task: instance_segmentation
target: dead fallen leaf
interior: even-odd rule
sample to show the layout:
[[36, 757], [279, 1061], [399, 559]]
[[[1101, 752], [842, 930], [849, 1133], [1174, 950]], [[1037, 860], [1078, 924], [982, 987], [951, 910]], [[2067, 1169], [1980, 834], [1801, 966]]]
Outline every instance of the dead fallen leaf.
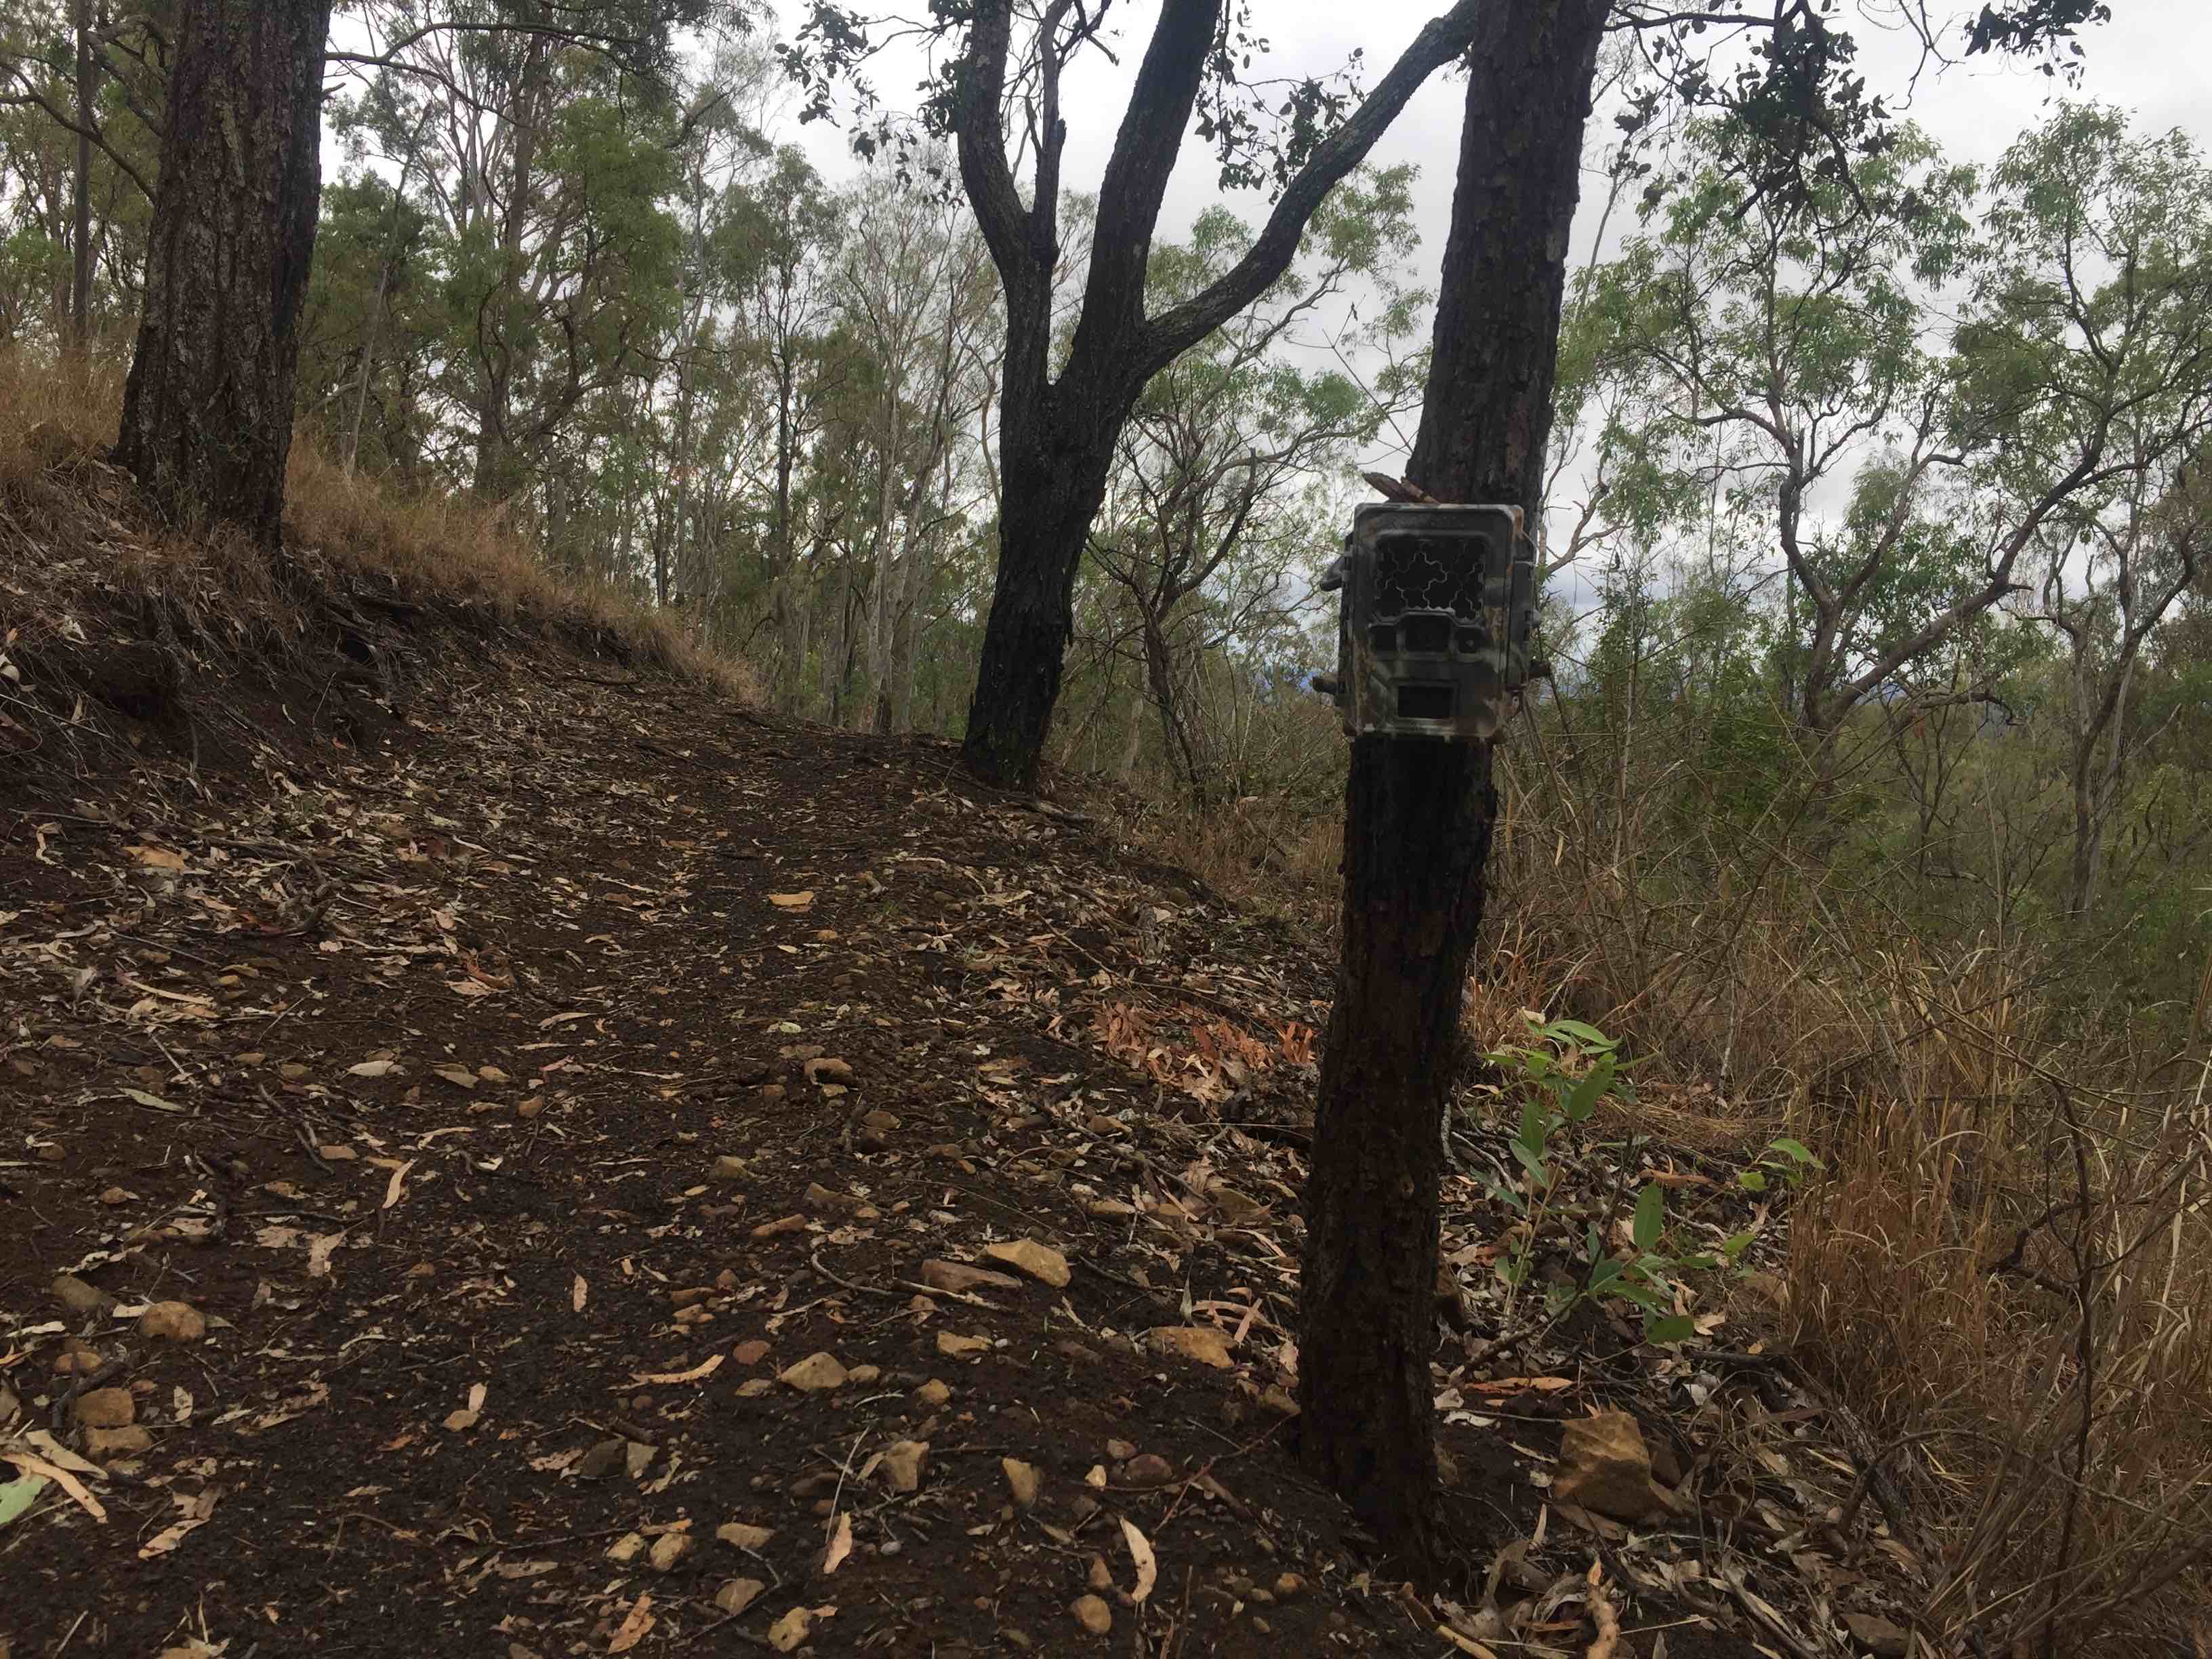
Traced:
[[107, 1518], [105, 1508], [72, 1474], [53, 1463], [19, 1449], [0, 1450], [0, 1456], [15, 1464], [21, 1475], [42, 1477], [58, 1486], [97, 1522], [104, 1523]]
[[1137, 1575], [1135, 1586], [1131, 1593], [1131, 1601], [1140, 1603], [1149, 1596], [1157, 1581], [1157, 1559], [1152, 1545], [1134, 1523], [1125, 1517], [1120, 1522]]
[[853, 1529], [850, 1512], [840, 1511], [832, 1525], [821, 1571], [825, 1577], [836, 1572], [851, 1553], [853, 1544]]
[[388, 1075], [398, 1068], [398, 1062], [391, 1060], [373, 1060], [355, 1064], [348, 1068], [349, 1075], [367, 1079], [378, 1079]]
[[621, 1653], [629, 1651], [653, 1629], [657, 1621], [651, 1613], [651, 1595], [641, 1592], [630, 1607], [610, 1642], [610, 1653]]
[[401, 1161], [377, 1158], [374, 1163], [391, 1167], [392, 1172], [381, 1207], [388, 1211], [398, 1204], [404, 1194], [406, 1176], [415, 1165], [416, 1160]]
[[572, 1287], [572, 1310], [580, 1314], [585, 1308], [588, 1295], [588, 1285], [586, 1280], [580, 1274], [574, 1276]]
[[803, 890], [791, 893], [772, 893], [769, 895], [771, 902], [777, 907], [788, 909], [802, 909], [810, 907], [815, 896], [814, 890]]
[[696, 1367], [683, 1371], [648, 1374], [635, 1374], [628, 1383], [615, 1385], [617, 1390], [634, 1386], [676, 1384], [699, 1381], [710, 1375], [720, 1366], [726, 1356], [716, 1352]]

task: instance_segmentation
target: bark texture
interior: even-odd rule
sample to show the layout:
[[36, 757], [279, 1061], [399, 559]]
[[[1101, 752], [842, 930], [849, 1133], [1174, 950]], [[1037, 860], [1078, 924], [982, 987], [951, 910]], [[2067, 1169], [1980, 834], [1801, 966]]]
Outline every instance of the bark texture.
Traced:
[[143, 319], [126, 387], [118, 458], [171, 518], [228, 522], [272, 545], [278, 537], [293, 419], [299, 321], [314, 242], [319, 201], [322, 68], [331, 0], [183, 0], [178, 9], [175, 54], [148, 254]]
[[[1341, 960], [1319, 1084], [1302, 1286], [1299, 1430], [1302, 1460], [1417, 1575], [1432, 1570], [1437, 1474], [1431, 1401], [1443, 1115], [1457, 1062], [1465, 979], [1484, 909], [1483, 873], [1496, 814], [1490, 746], [1362, 736], [1354, 744], [1346, 793]], [[1498, 0], [1478, 27], [1431, 370], [1409, 478], [1440, 501], [1519, 503], [1537, 525], [1569, 232], [1578, 195], [1582, 143], [1607, 0]]]
[[1426, 398], [1407, 477], [1440, 501], [1521, 503], [1537, 526], [1544, 457], [1553, 416], [1553, 391], [1570, 233], [1579, 191], [1583, 138], [1607, 6], [1601, 0], [1504, 0], [1486, 14], [1468, 56], [1472, 64]]

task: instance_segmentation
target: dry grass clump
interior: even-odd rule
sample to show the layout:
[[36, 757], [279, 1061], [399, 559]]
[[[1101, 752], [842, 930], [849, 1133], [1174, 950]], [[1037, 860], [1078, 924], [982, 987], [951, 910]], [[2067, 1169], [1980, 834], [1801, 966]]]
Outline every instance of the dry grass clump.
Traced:
[[562, 577], [548, 569], [501, 509], [442, 491], [402, 494], [377, 480], [345, 472], [303, 428], [294, 443], [288, 477], [285, 555], [276, 560], [232, 534], [161, 526], [145, 514], [126, 477], [103, 460], [115, 432], [126, 365], [111, 355], [84, 361], [16, 349], [0, 355], [0, 548], [18, 580], [9, 605], [19, 630], [87, 605], [119, 605], [155, 641], [196, 649], [279, 655], [349, 626], [365, 605], [380, 619], [428, 622], [522, 642], [545, 641], [681, 674], [748, 702], [757, 701], [757, 684], [743, 664], [704, 650], [676, 623], [619, 593]]
[[[1626, 772], [1593, 785], [1510, 748], [1499, 751], [1506, 818], [1492, 864], [1489, 937], [1467, 1001], [1467, 1036], [1484, 1048], [1518, 1036], [1523, 1009], [1589, 1020], [1644, 1058], [1639, 1075], [1685, 1086], [1651, 1094], [1696, 1101], [1697, 1123], [1644, 1122], [1646, 1131], [1753, 1149], [1784, 1132], [1810, 1145], [1825, 1164], [1788, 1207], [1788, 1332], [1799, 1360], [1856, 1415], [1872, 1438], [1885, 1491], [1900, 1490], [1923, 1600], [1911, 1609], [1923, 1656], [1980, 1653], [2018, 1658], [2212, 1653], [2212, 1054], [2200, 1019], [2189, 1050], [2163, 1054], [2057, 1018], [2044, 989], [2069, 967], [2018, 939], [1940, 943], [1917, 937], [1880, 891], [1855, 889], [1820, 857], [1816, 837], [1774, 819], [1727, 848], [1698, 827], [1664, 829], [1648, 816], [1654, 793]], [[1246, 810], [1150, 819], [1153, 846], [1237, 897], [1261, 888], [1317, 931], [1334, 931], [1338, 824], [1268, 820], [1263, 843]]]
[[1883, 1446], [1884, 1474], [1910, 1489], [1927, 1600], [1913, 1612], [1928, 1651], [2043, 1656], [2191, 1651], [2192, 1621], [2212, 1601], [2212, 1052], [2157, 1053], [2057, 1020], [2041, 990], [2062, 968], [2020, 939], [1938, 944], [1915, 937], [1879, 894], [1855, 890], [1778, 824], [1766, 825], [1753, 860], [1723, 854], [1696, 833], [1656, 834], [1633, 787], [1595, 799], [1553, 773], [1523, 778], [1493, 878], [1502, 939], [1469, 1000], [1474, 1036], [1488, 1041], [1524, 1006], [1588, 1018], [1649, 1058], [1650, 1075], [1711, 1082], [1752, 1142], [1785, 1127], [1825, 1161], [1789, 1212], [1790, 1317], [1797, 1354], [1869, 1425]]

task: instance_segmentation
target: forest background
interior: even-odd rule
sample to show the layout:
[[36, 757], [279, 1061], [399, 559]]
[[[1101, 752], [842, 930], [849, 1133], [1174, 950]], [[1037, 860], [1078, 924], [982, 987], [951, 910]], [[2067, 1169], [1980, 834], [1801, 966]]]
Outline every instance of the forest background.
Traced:
[[[1792, 1314], [1877, 1423], [2008, 1422], [2063, 1483], [2203, 1503], [2212, 1293], [2205, 1074], [2212, 988], [2212, 194], [2191, 70], [2212, 25], [2189, 3], [2125, 5], [2079, 63], [1921, 64], [1916, 43], [1868, 30], [1868, 76], [1905, 116], [1892, 144], [1809, 201], [1760, 195], [1717, 126], [1670, 117], [1621, 137], [1650, 64], [1636, 34], [1607, 45], [1571, 270], [1546, 521], [1545, 681], [1532, 690], [1499, 755], [1506, 815], [1471, 1035], [1504, 1043], [1532, 1007], [1601, 1025], [1735, 1131], [1789, 1132], [1822, 1158], [1792, 1228]], [[417, 0], [343, 7], [298, 398], [313, 491], [455, 500], [548, 569], [664, 612], [707, 650], [744, 660], [780, 711], [852, 728], [961, 735], [996, 555], [995, 415], [1004, 325], [990, 258], [937, 149], [899, 124], [804, 122], [771, 17], [687, 35], [672, 82], [530, 33], [429, 31]], [[1305, 678], [1334, 659], [1334, 614], [1314, 587], [1371, 469], [1399, 472], [1422, 391], [1457, 88], [1440, 76], [1314, 223], [1289, 277], [1149, 384], [1126, 433], [1077, 585], [1074, 642], [1048, 753], [1058, 775], [1108, 787], [1159, 844], [1236, 895], [1331, 926], [1344, 738]], [[27, 384], [85, 342], [80, 389], [111, 398], [136, 319], [158, 140], [161, 11], [6, 0], [0, 33], [0, 349]], [[1216, 191], [1213, 159], [1189, 146], [1148, 275], [1154, 309], [1197, 290], [1248, 248], [1267, 197]], [[1064, 93], [1072, 119], [1061, 293], [1080, 295], [1090, 198], [1120, 85], [1103, 60]], [[2041, 1334], [2066, 1331], [2069, 1302], [2099, 1304], [2096, 1412], [2058, 1419]], [[1263, 18], [1289, 75], [1398, 41], [1346, 40], [1340, 16]], [[80, 23], [98, 118], [85, 234], [74, 227]], [[2070, 1279], [2029, 1244], [2071, 1202]], [[874, 71], [890, 102], [929, 66], [894, 49]]]

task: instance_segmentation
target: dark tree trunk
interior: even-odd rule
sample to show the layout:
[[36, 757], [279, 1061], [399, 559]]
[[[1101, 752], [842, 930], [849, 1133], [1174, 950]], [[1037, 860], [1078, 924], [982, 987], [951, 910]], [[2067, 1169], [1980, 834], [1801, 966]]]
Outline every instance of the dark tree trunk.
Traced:
[[[1484, 907], [1483, 874], [1496, 809], [1489, 746], [1363, 736], [1354, 743], [1346, 793], [1341, 960], [1319, 1084], [1302, 1286], [1301, 1457], [1413, 1571], [1431, 1570], [1437, 1469], [1431, 1400], [1443, 1115], [1458, 1056], [1464, 985]], [[1424, 413], [1408, 477], [1440, 501], [1519, 503], [1537, 526], [1569, 232], [1578, 194], [1583, 135], [1607, 0], [1500, 0], [1484, 13], [1472, 47], [1467, 115]]]
[[76, 0], [76, 117], [78, 129], [72, 207], [72, 258], [71, 323], [75, 345], [81, 353], [88, 346], [90, 333], [89, 307], [93, 273], [91, 171], [93, 164], [93, 129], [96, 109], [97, 83], [93, 36], [92, 0]]
[[1341, 964], [1323, 1054], [1306, 1210], [1308, 1237], [1303, 1274], [1299, 1435], [1305, 1467], [1343, 1496], [1363, 1522], [1416, 1571], [1426, 1567], [1437, 1475], [1431, 1401], [1443, 1103], [1455, 1067], [1466, 965], [1482, 915], [1482, 872], [1495, 811], [1487, 746], [1363, 736], [1354, 743], [1347, 786]]
[[1028, 456], [1017, 457], [1013, 431], [1002, 428], [1002, 500], [999, 567], [963, 747], [963, 761], [978, 777], [1016, 787], [1034, 788], [1060, 690], [1066, 649], [1073, 633], [1073, 597], [1091, 523], [1103, 503], [1118, 422], [1109, 426], [1103, 442], [1033, 445]]
[[234, 523], [268, 544], [278, 537], [293, 419], [299, 320], [314, 242], [319, 200], [322, 68], [331, 0], [185, 0], [179, 5], [167, 121], [148, 252], [142, 325], [126, 386], [118, 458], [169, 516]]
[[1472, 69], [1424, 410], [1407, 477], [1440, 501], [1493, 501], [1522, 505], [1536, 529], [1548, 434], [1570, 231], [1578, 197], [1584, 131], [1607, 7], [1602, 0], [1508, 0], [1486, 12], [1468, 55]]

